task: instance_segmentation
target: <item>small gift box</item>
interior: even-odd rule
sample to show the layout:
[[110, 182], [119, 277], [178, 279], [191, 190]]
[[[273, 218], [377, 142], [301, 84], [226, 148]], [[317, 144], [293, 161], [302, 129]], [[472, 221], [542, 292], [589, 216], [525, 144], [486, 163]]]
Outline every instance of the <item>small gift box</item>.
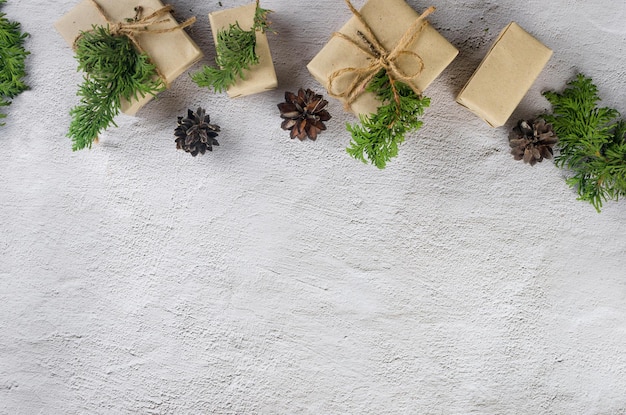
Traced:
[[470, 110], [487, 122], [491, 127], [498, 127], [504, 125], [537, 78], [551, 57], [553, 52], [524, 30], [516, 23], [512, 21], [501, 33], [473, 75], [457, 97], [457, 102]]
[[[374, 34], [381, 47], [390, 52], [396, 50], [395, 61], [391, 63], [394, 69], [410, 78], [407, 82], [414, 90], [424, 91], [457, 56], [458, 50], [441, 35], [425, 20], [418, 27], [414, 26], [420, 15], [403, 0], [368, 0], [359, 13], [369, 28], [365, 28], [363, 23], [357, 16], [353, 16], [329, 41], [307, 66], [310, 73], [328, 90], [330, 95], [337, 97], [345, 103], [348, 101], [346, 93], [362, 68], [369, 68], [373, 58], [363, 51], [370, 47], [364, 40], [364, 33], [370, 32]], [[372, 93], [360, 93], [350, 104], [351, 110], [356, 114], [368, 114], [375, 113], [380, 103]], [[396, 51], [398, 43], [403, 42], [408, 36], [412, 38], [401, 51]]]
[[[203, 56], [201, 51], [183, 29], [167, 31], [179, 25], [170, 13], [166, 13], [143, 32], [139, 32], [134, 35], [137, 42], [156, 67], [165, 84], [168, 85]], [[84, 0], [76, 6], [55, 23], [55, 28], [72, 48], [81, 32], [92, 30], [94, 25], [99, 26], [112, 26], [118, 23], [125, 23], [136, 14], [136, 7], [141, 6], [146, 16], [165, 7], [160, 0], [130, 0], [126, 1], [112, 0]], [[122, 100], [121, 110], [126, 114], [133, 115], [148, 102], [152, 99], [152, 95], [148, 95], [129, 102]]]
[[[239, 79], [236, 84], [227, 89], [228, 96], [232, 98], [244, 96], [262, 92], [267, 90], [271, 90], [276, 88], [278, 84], [266, 33], [256, 29], [256, 43], [255, 52], [259, 59], [258, 63], [243, 72], [243, 79]], [[241, 28], [246, 31], [251, 30], [254, 24], [254, 18], [257, 5], [253, 2], [252, 4], [235, 8], [209, 13], [209, 19], [215, 44], [217, 41], [218, 32], [222, 30], [227, 30], [231, 24], [238, 23]]]

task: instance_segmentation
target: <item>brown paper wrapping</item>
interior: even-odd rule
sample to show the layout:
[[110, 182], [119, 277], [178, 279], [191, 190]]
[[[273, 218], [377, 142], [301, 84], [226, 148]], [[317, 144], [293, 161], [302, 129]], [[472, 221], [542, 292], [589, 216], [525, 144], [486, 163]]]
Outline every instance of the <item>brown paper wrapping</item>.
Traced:
[[[410, 26], [419, 17], [418, 13], [403, 0], [369, 0], [362, 8], [360, 12], [387, 51], [392, 50]], [[424, 68], [421, 74], [411, 82], [417, 89], [424, 91], [457, 56], [458, 50], [427, 22], [421, 33], [409, 49], [419, 55], [424, 63]], [[340, 69], [352, 67], [356, 68], [368, 66], [369, 62], [366, 55], [348, 42], [334, 36], [320, 51], [307, 66], [309, 73], [328, 90], [329, 86], [329, 78], [332, 73]], [[368, 114], [375, 113], [380, 103], [372, 93], [362, 93], [351, 105], [352, 112], [356, 114]], [[363, 31], [361, 23], [354, 16], [338, 31], [362, 43], [358, 36], [356, 31]], [[343, 76], [335, 81], [333, 88], [336, 92], [345, 89], [354, 78]], [[407, 73], [415, 72], [414, 63], [399, 61], [399, 67]]]
[[[276, 89], [278, 83], [266, 34], [256, 30], [256, 46], [255, 50], [260, 62], [249, 69], [244, 71], [244, 79], [238, 80], [236, 84], [230, 87], [227, 91], [228, 96], [232, 98], [244, 96], [262, 92], [268, 90]], [[217, 35], [220, 30], [227, 30], [231, 24], [238, 22], [240, 26], [243, 30], [250, 30], [254, 23], [254, 18], [256, 7], [256, 3], [244, 6], [215, 12], [208, 14], [215, 43], [217, 43]]]
[[[141, 34], [135, 35], [138, 42], [163, 75], [168, 85], [202, 57], [201, 51], [184, 30], [176, 30], [172, 32], [155, 34]], [[106, 21], [90, 0], [84, 0], [76, 6], [55, 23], [55, 28], [72, 48], [81, 31], [90, 31], [93, 25], [107, 25]], [[134, 8], [140, 4], [143, 8], [146, 16], [163, 7], [163, 3], [159, 0], [96, 0], [106, 13], [109, 20], [113, 22], [122, 22], [135, 16]], [[122, 100], [122, 111], [129, 115], [135, 115], [139, 109], [152, 99], [152, 95], [147, 95], [131, 102]], [[151, 29], [161, 29], [173, 27], [178, 24], [172, 16], [168, 15], [165, 22], [152, 26]]]
[[504, 125], [537, 78], [551, 57], [553, 52], [524, 30], [516, 23], [512, 21], [501, 33], [473, 75], [457, 97], [457, 102], [466, 107], [484, 120], [492, 127], [498, 127]]

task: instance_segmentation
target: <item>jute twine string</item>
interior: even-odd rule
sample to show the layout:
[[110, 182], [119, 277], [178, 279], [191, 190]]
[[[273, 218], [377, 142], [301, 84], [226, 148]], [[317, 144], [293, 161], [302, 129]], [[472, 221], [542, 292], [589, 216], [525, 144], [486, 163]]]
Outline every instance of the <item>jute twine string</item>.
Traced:
[[[364, 92], [365, 88], [381, 69], [385, 70], [390, 80], [396, 102], [400, 103], [394, 83], [398, 81], [405, 82], [419, 97], [423, 92], [410, 83], [421, 75], [424, 69], [423, 59], [415, 52], [407, 48], [418, 38], [426, 24], [425, 18], [435, 11], [435, 7], [430, 7], [416, 19], [391, 51], [387, 51], [378, 39], [370, 26], [352, 4], [350, 0], [345, 0], [348, 7], [361, 24], [365, 33], [357, 32], [358, 36], [366, 43], [367, 47], [354, 39], [340, 32], [335, 32], [333, 36], [344, 40], [356, 47], [367, 56], [370, 61], [369, 65], [357, 68], [351, 67], [341, 69], [333, 72], [329, 77], [329, 95], [343, 99], [346, 109], [350, 109], [351, 104]], [[403, 56], [413, 59], [417, 63], [415, 71], [408, 73], [398, 66], [398, 59]], [[355, 79], [343, 90], [338, 92], [334, 91], [334, 84], [338, 78], [350, 73]]]
[[[139, 7], [135, 8], [137, 13], [136, 18], [126, 22], [114, 22], [110, 20], [101, 5], [95, 0], [90, 0], [96, 9], [102, 16], [107, 23], [110, 32], [113, 36], [117, 36], [121, 35], [129, 38], [138, 52], [142, 55], [145, 51], [138, 41], [136, 36], [140, 34], [158, 34], [171, 32], [188, 27], [197, 21], [195, 17], [191, 17], [184, 22], [170, 28], [158, 29], [151, 29], [153, 26], [170, 21], [166, 18], [160, 19], [173, 11], [172, 5], [167, 5], [142, 18], [141, 16], [142, 9]], [[158, 77], [167, 85], [167, 80], [161, 71], [155, 67]], [[74, 46], [82, 36], [82, 34], [75, 39]]]

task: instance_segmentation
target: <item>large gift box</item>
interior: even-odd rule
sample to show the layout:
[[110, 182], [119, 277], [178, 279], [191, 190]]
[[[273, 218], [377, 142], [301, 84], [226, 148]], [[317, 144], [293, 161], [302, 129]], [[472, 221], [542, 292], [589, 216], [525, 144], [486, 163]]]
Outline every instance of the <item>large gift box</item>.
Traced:
[[[94, 25], [103, 26], [112, 23], [125, 22], [136, 15], [135, 7], [139, 6], [143, 7], [143, 15], [148, 16], [165, 5], [159, 0], [84, 0], [72, 9], [55, 23], [55, 27], [68, 44], [73, 47], [75, 41], [81, 32], [92, 30]], [[202, 57], [202, 52], [184, 30], [178, 29], [170, 32], [160, 33], [149, 33], [149, 31], [135, 35], [138, 43], [147, 54], [163, 76], [164, 83], [168, 85]], [[133, 116], [136, 112], [153, 98], [149, 94], [131, 102], [122, 100], [122, 112]], [[148, 29], [154, 31], [176, 27], [178, 24], [172, 15], [168, 13]]]
[[[228, 96], [232, 98], [254, 94], [269, 90], [275, 89], [278, 84], [267, 37], [267, 35], [257, 30], [256, 33], [256, 45], [255, 50], [256, 54], [259, 58], [259, 62], [248, 70], [244, 70], [243, 79], [239, 79], [236, 84], [227, 89]], [[217, 36], [219, 31], [224, 30], [228, 30], [229, 26], [238, 22], [241, 29], [247, 31], [251, 29], [254, 23], [254, 17], [257, 4], [253, 3], [248, 5], [210, 13], [209, 19], [214, 40], [217, 44]]]
[[[426, 20], [416, 39], [407, 46], [407, 50], [397, 62], [399, 68], [403, 73], [410, 74], [418, 72], [416, 59], [411, 59], [411, 55], [420, 57], [423, 66], [419, 75], [408, 81], [417, 90], [424, 91], [457, 56], [458, 50], [434, 29]], [[331, 93], [346, 90], [355, 78], [348, 73], [336, 78], [333, 83], [331, 91], [330, 79], [333, 75], [346, 68], [364, 68], [370, 65], [370, 58], [353, 44], [338, 36], [333, 36], [329, 41], [307, 66], [309, 72]], [[391, 51], [419, 17], [418, 13], [403, 0], [369, 0], [360, 10], [361, 15], [385, 50]], [[354, 114], [368, 114], [375, 113], [380, 103], [373, 94], [368, 92], [360, 95], [349, 105]], [[338, 31], [364, 47], [368, 47], [361, 37], [365, 31], [363, 25], [355, 15]], [[340, 98], [345, 103], [345, 98]]]
[[484, 120], [492, 127], [498, 127], [504, 125], [548, 62], [553, 52], [513, 21], [501, 33], [473, 75], [457, 97], [457, 102], [466, 107]]

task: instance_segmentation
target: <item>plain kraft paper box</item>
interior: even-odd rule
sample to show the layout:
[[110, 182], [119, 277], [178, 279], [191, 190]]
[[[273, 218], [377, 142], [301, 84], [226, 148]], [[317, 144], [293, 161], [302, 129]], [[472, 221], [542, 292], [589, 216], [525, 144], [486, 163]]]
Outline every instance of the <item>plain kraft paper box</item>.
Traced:
[[[235, 98], [275, 89], [278, 85], [278, 83], [266, 34], [256, 30], [256, 45], [255, 50], [256, 54], [259, 58], [259, 63], [244, 71], [244, 75], [243, 79], [238, 80], [236, 84], [227, 89], [228, 97]], [[256, 7], [256, 3], [239, 7], [210, 13], [209, 16], [214, 42], [217, 43], [217, 36], [219, 31], [228, 29], [230, 25], [238, 22], [240, 27], [244, 30], [250, 30], [254, 23], [254, 18]]]
[[505, 124], [539, 75], [551, 57], [553, 52], [513, 21], [501, 33], [473, 75], [457, 97], [457, 102], [477, 115], [493, 127], [499, 127]]
[[[391, 51], [407, 30], [420, 15], [403, 0], [369, 0], [359, 11], [386, 50]], [[424, 67], [423, 72], [410, 83], [421, 91], [425, 90], [458, 55], [458, 50], [438, 32], [427, 21], [422, 31], [409, 48], [423, 59]], [[307, 67], [312, 76], [328, 90], [330, 74], [344, 68], [368, 67], [369, 63], [367, 56], [345, 40], [333, 36], [329, 41], [311, 61]], [[351, 105], [352, 113], [365, 115], [375, 113], [380, 103], [372, 93], [367, 92], [360, 95]], [[363, 31], [361, 23], [354, 16], [338, 31], [362, 43], [356, 31]], [[347, 87], [352, 80], [350, 76], [343, 76], [335, 81], [334, 90], [341, 90]], [[409, 74], [416, 69], [404, 60], [399, 62], [400, 68]]]
[[[171, 32], [155, 34], [136, 34], [137, 41], [160, 71], [164, 75], [166, 84], [168, 85], [195, 63], [201, 59], [203, 55], [198, 47], [183, 29]], [[107, 22], [94, 5], [91, 0], [85, 0], [77, 5], [55, 23], [55, 28], [72, 48], [81, 31], [91, 31], [93, 25], [105, 26]], [[143, 15], [146, 16], [163, 7], [163, 3], [158, 0], [138, 0], [134, 1], [104, 0], [97, 0], [107, 15], [108, 19], [113, 22], [123, 22], [127, 18], [132, 18], [136, 13], [134, 8], [140, 4], [143, 8]], [[131, 102], [122, 100], [121, 111], [129, 115], [134, 115], [154, 97], [149, 94]], [[162, 19], [167, 21], [153, 26], [152, 29], [162, 29], [178, 26], [177, 22], [170, 14]]]

